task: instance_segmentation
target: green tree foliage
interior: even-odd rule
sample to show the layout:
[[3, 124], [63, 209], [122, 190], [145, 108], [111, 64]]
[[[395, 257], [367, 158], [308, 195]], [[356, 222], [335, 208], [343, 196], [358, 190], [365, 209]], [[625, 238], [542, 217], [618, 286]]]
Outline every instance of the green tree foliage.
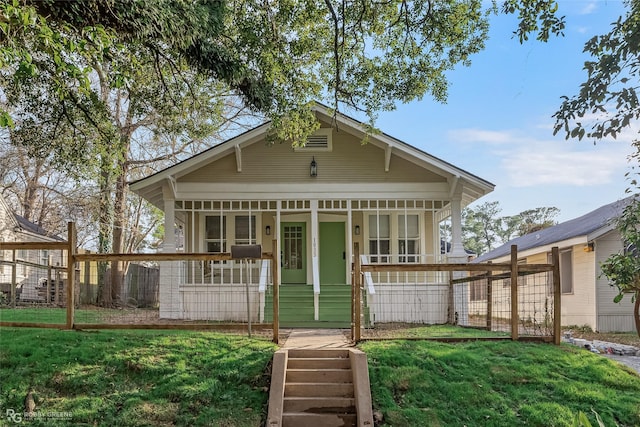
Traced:
[[[554, 116], [556, 120], [554, 135], [562, 131], [566, 138], [589, 139], [595, 143], [607, 137], [615, 138], [626, 129], [633, 130], [640, 116], [640, 103], [638, 99], [638, 92], [640, 88], [640, 0], [626, 0], [628, 12], [612, 24], [610, 32], [603, 35], [595, 36], [585, 44], [584, 51], [592, 56], [593, 60], [585, 62], [584, 67], [588, 78], [581, 84], [578, 94], [571, 97], [565, 96], [559, 110]], [[615, 298], [616, 302], [620, 301], [626, 293], [631, 293], [634, 301], [634, 316], [636, 328], [640, 336], [640, 262], [637, 251], [640, 240], [640, 232], [637, 227], [640, 222], [640, 206], [637, 200], [625, 209], [618, 223], [618, 227], [630, 250], [611, 255], [602, 265], [602, 271], [612, 284], [618, 287], [619, 293]], [[631, 168], [633, 173], [640, 161], [640, 140], [636, 137], [633, 143], [637, 150], [629, 158], [636, 162]], [[634, 178], [630, 183], [637, 188], [637, 182]]]
[[[498, 9], [494, 4], [485, 5], [479, 0], [356, 2], [308, 0], [261, 1], [251, 0], [75, 0], [68, 1], [15, 0], [0, 5], [0, 68], [9, 69], [13, 78], [24, 82], [49, 68], [53, 69], [51, 86], [53, 96], [64, 98], [79, 90], [90, 92], [90, 69], [78, 63], [77, 57], [108, 59], [114, 45], [134, 43], [156, 62], [166, 59], [183, 60], [200, 74], [222, 83], [242, 96], [248, 104], [274, 121], [273, 138], [301, 144], [314, 129], [315, 119], [310, 113], [311, 101], [320, 98], [336, 109], [353, 109], [364, 112], [373, 120], [377, 111], [394, 108], [396, 101], [407, 102], [429, 95], [440, 101], [446, 100], [447, 85], [446, 72], [459, 64], [468, 65], [472, 54], [483, 49], [488, 27], [488, 15]], [[516, 32], [522, 41], [534, 32], [541, 41], [562, 31], [564, 20], [555, 16], [556, 1], [509, 0], [504, 3], [503, 12], [517, 15], [522, 22]], [[0, 125], [9, 125], [13, 118], [8, 108], [0, 111]]]
[[625, 244], [624, 250], [618, 253], [610, 255], [601, 265], [602, 274], [606, 276], [612, 286], [616, 286], [618, 290], [618, 295], [614, 298], [614, 302], [620, 302], [623, 298], [625, 294], [631, 294], [631, 298], [634, 303], [634, 319], [637, 332], [640, 337], [640, 255], [639, 251], [640, 245], [640, 196], [635, 196], [632, 200], [624, 209], [622, 214], [618, 220], [617, 227]]
[[[583, 63], [588, 78], [580, 86], [579, 94], [570, 97], [564, 96], [559, 111], [553, 116], [557, 119], [553, 134], [563, 132], [567, 138], [590, 139], [596, 142], [607, 137], [615, 138], [626, 128], [628, 128], [640, 118], [640, 105], [638, 101], [638, 90], [640, 86], [640, 1], [634, 0], [624, 1], [629, 9], [625, 16], [612, 23], [611, 30], [608, 34], [595, 36], [585, 44], [584, 51], [592, 56], [593, 60]], [[640, 148], [636, 139], [636, 147], [640, 152]]]
[[483, 203], [474, 208], [469, 207], [463, 210], [463, 239], [465, 248], [479, 255], [487, 252], [517, 237], [555, 225], [554, 219], [561, 211], [555, 207], [542, 207], [526, 210], [512, 216], [500, 216], [501, 208], [498, 201]]

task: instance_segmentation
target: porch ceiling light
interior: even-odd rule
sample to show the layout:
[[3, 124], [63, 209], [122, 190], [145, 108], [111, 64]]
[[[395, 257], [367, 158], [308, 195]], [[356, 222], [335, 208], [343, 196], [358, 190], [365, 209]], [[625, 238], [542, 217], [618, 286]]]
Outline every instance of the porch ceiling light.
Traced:
[[317, 162], [315, 161], [315, 157], [313, 157], [311, 162], [310, 165], [310, 176], [312, 177], [316, 177], [317, 175]]

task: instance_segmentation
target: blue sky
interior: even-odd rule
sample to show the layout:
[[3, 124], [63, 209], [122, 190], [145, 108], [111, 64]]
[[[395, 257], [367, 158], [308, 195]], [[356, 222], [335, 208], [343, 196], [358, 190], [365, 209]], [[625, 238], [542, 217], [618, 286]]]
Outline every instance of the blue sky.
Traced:
[[628, 170], [627, 156], [632, 153], [630, 133], [611, 141], [602, 141], [595, 145], [589, 141], [565, 140], [563, 135], [553, 136], [553, 113], [559, 108], [561, 95], [573, 95], [587, 76], [581, 67], [588, 57], [582, 52], [585, 42], [595, 35], [607, 33], [611, 23], [625, 11], [622, 1], [605, 1], [559, 0], [559, 14], [566, 16], [565, 36], [543, 43], [533, 40], [521, 45], [511, 34], [516, 27], [516, 18], [501, 15], [493, 18], [490, 37], [485, 50], [473, 57], [471, 67], [460, 67], [449, 74], [450, 86], [447, 104], [440, 104], [427, 97], [420, 101], [398, 106], [397, 111], [381, 113], [376, 124], [382, 131], [494, 183], [496, 190], [471, 206], [487, 201], [499, 201], [503, 215], [513, 215], [527, 209], [545, 206], [556, 206], [561, 212], [558, 221], [562, 222], [584, 214], [600, 206], [625, 197], [624, 190], [629, 186], [624, 176]]

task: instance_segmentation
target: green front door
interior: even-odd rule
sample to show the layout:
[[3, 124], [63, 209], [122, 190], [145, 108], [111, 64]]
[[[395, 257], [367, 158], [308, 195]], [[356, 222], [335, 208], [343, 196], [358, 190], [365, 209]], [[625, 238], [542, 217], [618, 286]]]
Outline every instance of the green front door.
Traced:
[[281, 223], [282, 261], [282, 267], [281, 280], [283, 284], [306, 284], [307, 273], [306, 272], [306, 228], [305, 223]]
[[321, 284], [346, 284], [345, 235], [345, 222], [321, 222], [319, 225], [319, 249], [320, 281]]

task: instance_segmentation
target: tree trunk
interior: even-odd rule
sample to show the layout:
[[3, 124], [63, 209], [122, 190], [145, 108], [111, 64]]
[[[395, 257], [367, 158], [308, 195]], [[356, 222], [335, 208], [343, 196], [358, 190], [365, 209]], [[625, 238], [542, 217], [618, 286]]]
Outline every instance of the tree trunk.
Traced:
[[[119, 144], [119, 151], [116, 182], [115, 182], [114, 205], [113, 232], [113, 242], [112, 249], [113, 253], [122, 253], [124, 249], [124, 231], [127, 225], [126, 216], [127, 183], [129, 151], [130, 141], [131, 136], [127, 130], [121, 133]], [[125, 272], [124, 263], [119, 261], [114, 261], [111, 266], [112, 274], [112, 297], [117, 300], [121, 298]], [[127, 125], [124, 129], [128, 129]]]
[[639, 337], [640, 337], [640, 290], [637, 290], [635, 294], [634, 315], [635, 326]]
[[[111, 171], [110, 162], [105, 158], [109, 155], [104, 155], [102, 160], [100, 180], [99, 221], [98, 249], [99, 253], [108, 253], [111, 247], [112, 213], [111, 190]], [[100, 305], [107, 307], [112, 306], [113, 302], [111, 287], [112, 280], [107, 277], [108, 271], [108, 264], [103, 262], [98, 264], [98, 301]]]

